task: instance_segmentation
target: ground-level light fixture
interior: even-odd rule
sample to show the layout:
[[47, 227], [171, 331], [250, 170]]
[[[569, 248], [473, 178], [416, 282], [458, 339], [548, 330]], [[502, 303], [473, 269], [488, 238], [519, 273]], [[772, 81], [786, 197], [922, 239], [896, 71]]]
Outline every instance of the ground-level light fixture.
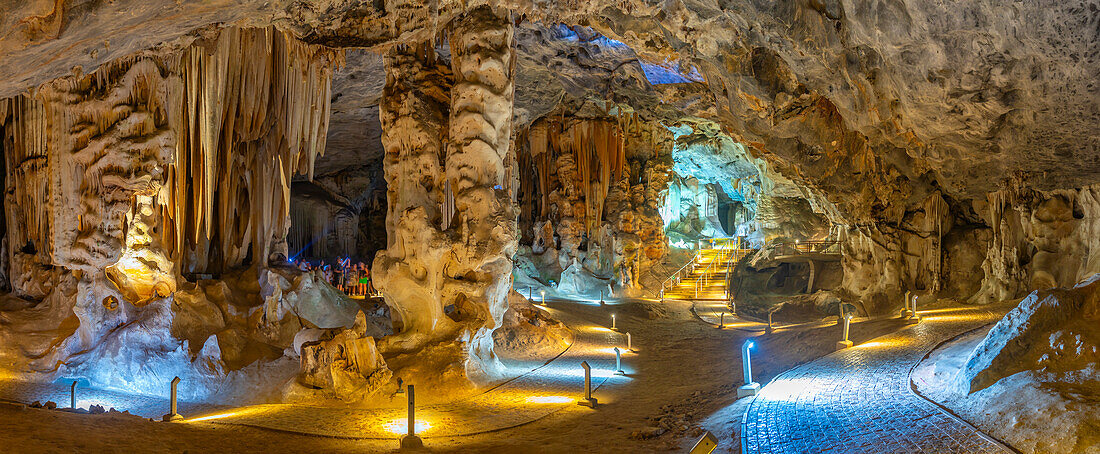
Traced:
[[612, 325], [610, 329], [614, 331], [617, 331], [616, 320], [616, 315], [611, 313]]
[[178, 413], [177, 398], [177, 389], [180, 379], [177, 375], [170, 383], [170, 409], [169, 413], [162, 416], [162, 420], [166, 422], [182, 420], [184, 418]]
[[591, 395], [591, 368], [587, 361], [583, 361], [581, 365], [584, 371], [584, 398], [577, 404], [595, 409], [598, 404], [598, 400]]
[[906, 323], [911, 324], [915, 324], [919, 322], [921, 318], [917, 313], [917, 295], [912, 295], [911, 300], [911, 307], [910, 316], [906, 319]]
[[414, 385], [409, 384], [407, 388], [407, 402], [408, 406], [407, 425], [407, 433], [400, 438], [400, 447], [403, 449], [418, 449], [423, 447], [423, 442], [416, 434], [415, 405], [414, 407], [415, 397]]
[[755, 395], [757, 394], [760, 388], [760, 384], [753, 381], [752, 377], [750, 351], [754, 346], [754, 341], [750, 339], [745, 342], [742, 347], [742, 357], [744, 377], [745, 384], [738, 388], [738, 398]]
[[852, 318], [852, 314], [849, 313], [844, 315], [843, 322], [843, 339], [837, 342], [836, 347], [837, 350], [841, 350], [852, 347], [853, 342], [849, 340], [849, 336], [850, 322]]
[[616, 356], [616, 360], [615, 375], [626, 375], [624, 371], [621, 366], [621, 352], [619, 348], [615, 346], [614, 351]]

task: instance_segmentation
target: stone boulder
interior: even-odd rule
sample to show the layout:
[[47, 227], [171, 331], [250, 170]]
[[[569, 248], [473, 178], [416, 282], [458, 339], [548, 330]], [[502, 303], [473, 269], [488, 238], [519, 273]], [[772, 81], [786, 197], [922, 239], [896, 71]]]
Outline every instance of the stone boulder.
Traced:
[[329, 330], [319, 340], [303, 343], [300, 350], [301, 366], [299, 377], [299, 382], [306, 386], [326, 390], [334, 397], [347, 402], [357, 402], [376, 394], [393, 376], [377, 347], [373, 337], [366, 335], [367, 327], [366, 317], [360, 312], [356, 317], [355, 325], [350, 329]]
[[1100, 273], [1071, 288], [1059, 288], [1034, 291], [1025, 298], [995, 326], [973, 352], [956, 378], [957, 387], [971, 393], [987, 388], [1003, 378], [1025, 371], [1049, 372], [1058, 374], [1086, 369], [1100, 363], [1100, 281]]

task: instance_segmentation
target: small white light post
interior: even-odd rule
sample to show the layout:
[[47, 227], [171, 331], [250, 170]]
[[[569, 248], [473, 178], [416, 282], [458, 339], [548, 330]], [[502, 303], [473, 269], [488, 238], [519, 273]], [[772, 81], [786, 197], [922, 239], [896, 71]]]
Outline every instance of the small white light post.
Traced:
[[541, 299], [540, 304], [545, 305], [545, 290], [540, 290]]
[[907, 318], [906, 323], [909, 324], [916, 324], [921, 320], [920, 316], [916, 313], [917, 307], [917, 295], [912, 295], [911, 300], [912, 301], [911, 306], [911, 315]]
[[627, 350], [631, 352], [635, 352], [632, 346], [632, 338], [631, 334], [628, 332], [625, 334], [627, 342]]
[[904, 298], [904, 307], [902, 313], [902, 318], [907, 319], [913, 316], [913, 312], [910, 308], [910, 299], [911, 291], [906, 291]]
[[401, 449], [417, 449], [423, 447], [423, 442], [415, 433], [415, 406], [414, 408], [415, 398], [414, 385], [409, 384], [407, 388], [407, 401], [408, 409], [407, 414], [408, 421], [407, 423], [408, 427], [407, 434], [401, 437], [400, 442]]
[[604, 290], [601, 290], [600, 304], [601, 306], [605, 305], [604, 296]]
[[613, 331], [617, 331], [618, 330], [616, 324], [616, 315], [611, 313], [612, 325], [610, 329]]
[[738, 398], [755, 395], [757, 394], [760, 388], [760, 384], [752, 381], [752, 377], [750, 351], [754, 346], [754, 341], [750, 339], [745, 342], [742, 347], [742, 355], [745, 384], [738, 388]]
[[837, 350], [841, 350], [852, 347], [853, 343], [849, 339], [849, 333], [850, 323], [852, 316], [851, 314], [846, 314], [844, 318], [843, 333], [843, 340], [837, 342], [836, 347]]
[[595, 408], [598, 404], [597, 400], [591, 394], [591, 368], [587, 361], [583, 361], [581, 365], [584, 370], [584, 399], [578, 402], [579, 405]]
[[177, 398], [177, 389], [180, 379], [177, 375], [170, 383], [170, 412], [162, 417], [162, 421], [168, 422], [171, 421], [176, 421], [184, 418], [178, 413]]
[[616, 356], [616, 360], [615, 375], [625, 375], [625, 371], [621, 368], [621, 352], [619, 348], [615, 346], [614, 351]]
[[770, 311], [768, 314], [768, 319], [767, 326], [765, 330], [766, 335], [767, 334], [772, 334], [774, 329], [773, 326], [772, 314]]
[[720, 323], [718, 324], [718, 328], [721, 329], [725, 328], [724, 327], [724, 312], [721, 312], [720, 315]]
[[75, 410], [76, 409], [75, 402], [75, 389], [77, 385], [77, 381], [73, 381], [72, 385], [71, 386], [71, 404], [70, 408]]

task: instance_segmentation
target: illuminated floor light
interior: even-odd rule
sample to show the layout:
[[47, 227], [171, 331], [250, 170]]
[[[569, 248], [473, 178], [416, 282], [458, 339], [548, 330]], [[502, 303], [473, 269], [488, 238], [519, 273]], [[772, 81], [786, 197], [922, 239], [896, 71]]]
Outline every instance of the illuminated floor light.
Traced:
[[574, 400], [570, 398], [565, 396], [531, 396], [526, 398], [527, 403], [549, 404], [568, 403]]
[[226, 412], [228, 413], [223, 413], [211, 415], [195, 418], [185, 420], [185, 422], [199, 422], [227, 418], [236, 416], [240, 416], [244, 412]]
[[[407, 418], [403, 417], [391, 421], [383, 425], [383, 429], [391, 433], [399, 435], [404, 435], [408, 433], [408, 423]], [[422, 434], [433, 426], [427, 421], [419, 419], [415, 420], [415, 432], [418, 434]]]

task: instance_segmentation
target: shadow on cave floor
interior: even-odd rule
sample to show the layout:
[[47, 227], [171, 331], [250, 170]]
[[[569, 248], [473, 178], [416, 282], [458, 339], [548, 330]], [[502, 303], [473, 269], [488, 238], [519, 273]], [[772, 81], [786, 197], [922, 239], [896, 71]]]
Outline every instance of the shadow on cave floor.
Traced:
[[[719, 330], [693, 317], [690, 302], [635, 299], [611, 300], [603, 306], [589, 302], [554, 299], [546, 303], [549, 312], [576, 331], [575, 342], [564, 355], [526, 377], [469, 399], [464, 409], [452, 404], [418, 407], [417, 418], [432, 426], [421, 432], [430, 451], [493, 452], [528, 450], [559, 452], [579, 449], [602, 450], [613, 444], [618, 449], [639, 452], [689, 447], [705, 429], [713, 431], [726, 447], [737, 442], [730, 419], [723, 416], [742, 402], [736, 400], [736, 389], [741, 383], [741, 361], [739, 347], [752, 333], [731, 329]], [[177, 452], [184, 442], [187, 449], [227, 449], [246, 452], [276, 445], [291, 452], [321, 449], [384, 451], [397, 448], [397, 434], [404, 431], [404, 411], [375, 411], [370, 416], [363, 410], [261, 405], [222, 411], [227, 416], [195, 423], [173, 424], [153, 423], [134, 417], [109, 416], [112, 431], [97, 431], [95, 444], [133, 442], [157, 435], [164, 443], [150, 445], [151, 451]], [[783, 330], [758, 338], [753, 360], [757, 381], [765, 382], [783, 371], [830, 353], [842, 330], [836, 323]], [[66, 424], [81, 426], [99, 416], [82, 416], [32, 409], [22, 411], [47, 414], [44, 418], [17, 416], [0, 405], [0, 422], [33, 419], [29, 427], [60, 450], [88, 442], [61, 428]], [[857, 320], [852, 327], [851, 340], [860, 343], [906, 326], [898, 319]], [[583, 374], [579, 362], [586, 361], [593, 366], [594, 395], [601, 404], [594, 410], [576, 405], [582, 394]], [[614, 347], [624, 348], [627, 331], [637, 352], [623, 355], [624, 376], [614, 376]], [[612, 313], [619, 332], [610, 331]], [[135, 426], [149, 427], [147, 431], [135, 430]], [[304, 436], [303, 431], [323, 436]]]

